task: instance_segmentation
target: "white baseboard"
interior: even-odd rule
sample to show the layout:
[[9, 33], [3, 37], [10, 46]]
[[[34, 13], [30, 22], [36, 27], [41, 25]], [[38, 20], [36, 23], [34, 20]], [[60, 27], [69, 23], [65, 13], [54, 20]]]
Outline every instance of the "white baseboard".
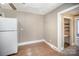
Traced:
[[58, 48], [53, 45], [45, 40], [43, 41], [53, 49], [59, 52], [61, 52]]
[[26, 45], [36, 43], [43, 42], [45, 40], [40, 39], [42, 40], [37, 40], [26, 42], [19, 43], [18, 46]]
[[18, 46], [26, 45], [35, 43], [44, 42], [48, 45], [53, 49], [59, 52], [61, 52], [59, 49], [50, 43], [43, 39], [39, 40], [32, 41], [20, 43], [19, 42]]

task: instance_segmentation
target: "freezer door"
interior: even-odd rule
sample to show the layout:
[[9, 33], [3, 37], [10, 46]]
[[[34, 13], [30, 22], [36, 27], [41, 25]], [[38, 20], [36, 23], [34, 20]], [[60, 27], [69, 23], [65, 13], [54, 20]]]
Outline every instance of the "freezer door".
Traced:
[[17, 30], [17, 20], [12, 18], [0, 18], [0, 31], [9, 30]]
[[0, 56], [3, 56], [15, 53], [17, 53], [17, 32], [15, 31], [11, 31], [13, 32], [0, 32]]

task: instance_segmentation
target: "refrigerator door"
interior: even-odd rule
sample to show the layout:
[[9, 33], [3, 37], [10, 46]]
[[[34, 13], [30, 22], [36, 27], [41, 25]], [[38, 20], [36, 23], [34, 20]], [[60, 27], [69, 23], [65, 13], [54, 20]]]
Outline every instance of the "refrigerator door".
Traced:
[[14, 18], [0, 18], [0, 31], [11, 30], [17, 30], [17, 20]]
[[10, 31], [8, 32], [0, 32], [0, 56], [3, 56], [15, 53], [17, 53], [17, 31]]

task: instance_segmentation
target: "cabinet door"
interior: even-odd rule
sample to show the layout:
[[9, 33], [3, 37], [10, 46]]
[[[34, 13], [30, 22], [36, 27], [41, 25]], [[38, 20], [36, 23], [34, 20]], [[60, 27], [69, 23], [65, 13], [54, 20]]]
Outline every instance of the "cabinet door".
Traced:
[[10, 31], [8, 32], [0, 32], [0, 55], [7, 55], [12, 54], [17, 52], [17, 32], [15, 31], [11, 31], [13, 32]]

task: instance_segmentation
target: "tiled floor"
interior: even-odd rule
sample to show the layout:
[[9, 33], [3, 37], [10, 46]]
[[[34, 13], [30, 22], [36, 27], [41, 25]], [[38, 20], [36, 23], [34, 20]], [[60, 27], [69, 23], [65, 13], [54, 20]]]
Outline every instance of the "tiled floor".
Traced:
[[64, 56], [79, 56], [79, 47], [75, 46], [70, 46], [66, 48], [65, 48], [63, 52], [64, 54]]
[[63, 54], [56, 51], [50, 48], [46, 43], [42, 42], [40, 43], [33, 44], [22, 46], [19, 47], [18, 53], [17, 53], [13, 55], [10, 56], [62, 56]]

